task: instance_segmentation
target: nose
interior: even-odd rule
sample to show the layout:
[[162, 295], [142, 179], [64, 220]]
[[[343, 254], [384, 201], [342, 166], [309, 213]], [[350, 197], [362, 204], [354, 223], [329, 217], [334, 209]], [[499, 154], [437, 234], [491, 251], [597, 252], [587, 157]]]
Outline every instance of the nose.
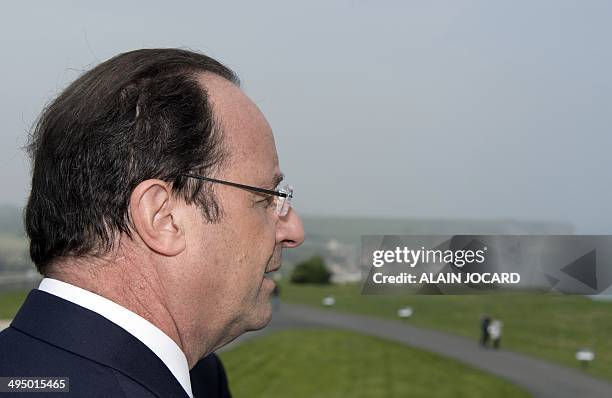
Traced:
[[279, 221], [277, 229], [277, 242], [281, 243], [282, 247], [287, 248], [295, 248], [302, 244], [304, 240], [304, 229], [302, 221], [296, 211], [291, 207], [285, 216], [279, 218]]

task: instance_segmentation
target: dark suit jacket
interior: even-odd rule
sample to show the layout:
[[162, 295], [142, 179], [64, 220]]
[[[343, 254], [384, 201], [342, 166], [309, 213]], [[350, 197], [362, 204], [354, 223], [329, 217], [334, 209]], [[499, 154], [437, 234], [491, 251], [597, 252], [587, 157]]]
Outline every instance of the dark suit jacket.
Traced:
[[[80, 397], [181, 398], [189, 397], [166, 366], [147, 346], [120, 327], [98, 314], [54, 295], [34, 289], [29, 295], [10, 326], [0, 333], [0, 376], [69, 377], [69, 393], [44, 393], [44, 397]], [[230, 397], [224, 368], [216, 355], [211, 354], [199, 362], [190, 372], [193, 393], [196, 398]], [[41, 397], [40, 393], [17, 393], [10, 396], [23, 397], [30, 396]]]

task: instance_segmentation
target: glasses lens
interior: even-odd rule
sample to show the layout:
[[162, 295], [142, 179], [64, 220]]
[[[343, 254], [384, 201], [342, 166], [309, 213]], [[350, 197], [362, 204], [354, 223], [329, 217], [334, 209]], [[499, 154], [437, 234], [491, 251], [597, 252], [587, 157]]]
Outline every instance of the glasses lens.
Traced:
[[278, 191], [288, 195], [285, 197], [278, 197], [277, 206], [277, 211], [278, 215], [282, 217], [287, 215], [289, 210], [291, 206], [291, 202], [293, 194], [293, 187], [290, 185], [286, 185]]

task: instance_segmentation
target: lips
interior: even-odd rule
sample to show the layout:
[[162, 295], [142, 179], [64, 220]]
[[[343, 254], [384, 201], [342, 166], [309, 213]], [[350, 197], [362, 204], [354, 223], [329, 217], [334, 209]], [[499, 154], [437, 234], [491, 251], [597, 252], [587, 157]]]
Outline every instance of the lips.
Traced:
[[281, 264], [278, 264], [278, 265], [265, 270], [265, 274], [272, 273], [279, 270], [281, 268]]
[[[269, 266], [265, 269], [264, 274], [264, 275], [269, 277], [273, 275], [272, 274], [280, 269], [282, 265], [281, 256], [281, 252], [275, 250], [275, 251], [270, 258], [268, 264]], [[270, 264], [274, 264], [275, 265], [270, 265]]]
[[274, 273], [280, 269], [281, 267], [281, 265], [279, 265], [274, 267], [273, 267], [269, 269], [264, 272], [264, 276], [268, 277], [272, 277]]

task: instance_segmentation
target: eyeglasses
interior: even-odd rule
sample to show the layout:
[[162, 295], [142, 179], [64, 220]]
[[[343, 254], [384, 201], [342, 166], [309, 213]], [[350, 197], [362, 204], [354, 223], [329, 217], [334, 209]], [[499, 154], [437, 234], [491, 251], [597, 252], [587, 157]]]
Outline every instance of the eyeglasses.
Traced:
[[274, 196], [276, 207], [276, 212], [278, 216], [283, 217], [287, 215], [289, 210], [291, 207], [291, 201], [293, 197], [293, 186], [289, 185], [285, 185], [278, 190], [271, 190], [237, 183], [228, 181], [211, 178], [197, 175], [187, 174], [178, 174], [181, 176], [192, 178], [210, 182], [218, 183], [243, 189], [255, 192]]

